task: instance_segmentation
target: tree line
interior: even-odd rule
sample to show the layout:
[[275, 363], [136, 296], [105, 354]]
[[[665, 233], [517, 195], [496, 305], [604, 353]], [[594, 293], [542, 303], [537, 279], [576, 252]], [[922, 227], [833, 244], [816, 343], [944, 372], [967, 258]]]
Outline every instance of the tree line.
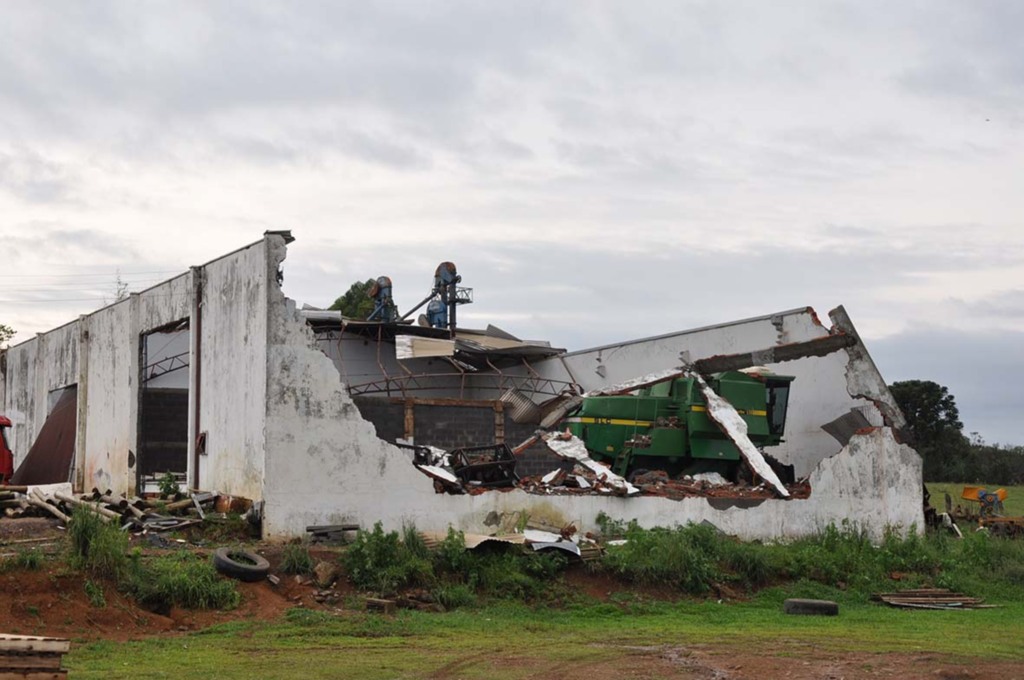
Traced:
[[969, 437], [964, 434], [954, 396], [946, 388], [932, 381], [911, 380], [893, 383], [889, 388], [907, 420], [907, 433], [911, 445], [922, 455], [924, 482], [982, 483], [1005, 485], [1024, 485], [1024, 446], [1008, 446], [987, 443], [975, 432]]

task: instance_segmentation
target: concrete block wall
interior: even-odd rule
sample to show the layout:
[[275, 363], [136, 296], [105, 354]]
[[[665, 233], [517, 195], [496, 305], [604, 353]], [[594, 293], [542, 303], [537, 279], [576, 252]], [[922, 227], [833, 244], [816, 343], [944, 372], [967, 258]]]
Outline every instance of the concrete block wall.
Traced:
[[[574, 464], [565, 461], [552, 453], [544, 444], [539, 443], [533, 445], [524, 451], [518, 456], [517, 471], [520, 477], [544, 475], [556, 469], [571, 469]], [[505, 441], [511, 447], [515, 447], [533, 435], [538, 426], [534, 424], [523, 424], [515, 423], [507, 413], [505, 419]]]
[[362, 417], [374, 425], [378, 438], [393, 443], [400, 438], [404, 438], [404, 417], [405, 409], [404, 404], [387, 399], [375, 398], [356, 398], [354, 402]]
[[439, 406], [416, 404], [414, 412], [414, 437], [417, 444], [432, 445], [449, 451], [458, 448], [490, 445], [495, 443], [495, 413], [493, 408], [474, 406]]
[[[498, 442], [500, 434], [495, 427], [495, 405], [438, 405], [416, 404], [414, 408], [414, 437], [417, 444], [436, 446], [448, 450], [462, 447], [485, 446]], [[391, 443], [404, 436], [406, 407], [403, 403], [388, 399], [364, 397], [353, 399], [362, 417], [373, 424], [379, 438]], [[521, 477], [543, 475], [557, 468], [571, 468], [571, 463], [567, 463], [553, 454], [542, 444], [536, 444], [525, 451], [518, 457], [517, 472]], [[512, 448], [529, 438], [535, 431], [536, 425], [515, 423], [507, 413], [503, 413], [504, 431], [503, 441]]]

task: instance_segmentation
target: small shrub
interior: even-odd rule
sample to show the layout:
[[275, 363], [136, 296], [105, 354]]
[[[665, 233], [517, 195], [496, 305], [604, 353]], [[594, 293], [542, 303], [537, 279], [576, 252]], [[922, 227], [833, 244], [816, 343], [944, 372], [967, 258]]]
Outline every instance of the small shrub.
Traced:
[[75, 506], [67, 528], [72, 550], [72, 565], [76, 568], [85, 569], [95, 574], [107, 575], [117, 579], [123, 576], [127, 567], [127, 558], [128, 538], [117, 525], [108, 523], [96, 513], [82, 506]]
[[308, 574], [312, 573], [315, 565], [307, 547], [297, 544], [287, 544], [283, 550], [281, 568], [285, 573], [292, 574]]
[[158, 486], [159, 492], [162, 497], [171, 499], [178, 496], [180, 489], [177, 480], [174, 474], [168, 471], [164, 476], [159, 479]]
[[128, 589], [140, 604], [155, 611], [168, 611], [173, 605], [191, 609], [232, 609], [239, 603], [240, 597], [232, 581], [220, 577], [210, 562], [189, 553], [166, 554], [143, 561], [137, 552], [133, 557], [131, 573], [127, 585]]
[[601, 563], [612, 572], [631, 581], [646, 585], [665, 583], [670, 584], [685, 592], [699, 594], [709, 590], [713, 582], [721, 578], [714, 560], [718, 557], [719, 539], [715, 530], [711, 526], [690, 524], [672, 529], [643, 530], [634, 521], [626, 529], [626, 544], [609, 548]]
[[435, 567], [438, 572], [454, 574], [465, 574], [469, 569], [472, 561], [466, 548], [464, 533], [449, 527], [447, 535], [438, 546], [434, 556]]
[[755, 543], [746, 543], [723, 539], [721, 548], [722, 556], [722, 562], [726, 569], [733, 574], [733, 579], [749, 588], [758, 588], [766, 585], [779, 576], [782, 567], [777, 560], [773, 559], [774, 553], [769, 547]]
[[90, 580], [86, 580], [84, 584], [84, 590], [90, 602], [94, 607], [101, 608], [105, 607], [106, 605], [105, 595], [102, 586]]
[[36, 570], [40, 568], [42, 563], [42, 555], [34, 550], [21, 549], [15, 554], [0, 560], [0, 573], [5, 573], [16, 570]]
[[470, 554], [469, 568], [461, 577], [465, 579], [466, 583], [491, 597], [505, 599], [531, 599], [544, 593], [551, 585], [552, 581], [569, 561], [561, 554], [539, 553], [525, 553], [512, 547], [508, 549]]
[[437, 602], [449, 610], [471, 605], [476, 602], [476, 596], [471, 587], [465, 584], [451, 584], [449, 585], [441, 585], [435, 588], [432, 593]]
[[342, 558], [348, 577], [358, 588], [375, 592], [385, 596], [392, 595], [402, 588], [414, 585], [430, 585], [434, 580], [433, 568], [425, 545], [413, 528], [407, 526], [403, 531], [409, 543], [401, 541], [397, 532], [384, 532], [379, 521], [371, 532], [359, 531], [353, 544], [349, 546]]

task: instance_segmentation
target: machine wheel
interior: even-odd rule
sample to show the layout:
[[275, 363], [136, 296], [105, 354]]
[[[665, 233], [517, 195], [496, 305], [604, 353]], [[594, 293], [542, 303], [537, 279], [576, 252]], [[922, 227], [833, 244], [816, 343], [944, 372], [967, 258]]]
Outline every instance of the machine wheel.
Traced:
[[800, 599], [794, 598], [785, 600], [783, 610], [785, 614], [802, 615], [813, 615], [834, 616], [838, 615], [838, 603], [826, 600]]
[[238, 548], [223, 547], [216, 550], [213, 555], [213, 563], [218, 572], [230, 577], [246, 582], [253, 582], [261, 580], [266, 577], [270, 566], [268, 561], [258, 554]]

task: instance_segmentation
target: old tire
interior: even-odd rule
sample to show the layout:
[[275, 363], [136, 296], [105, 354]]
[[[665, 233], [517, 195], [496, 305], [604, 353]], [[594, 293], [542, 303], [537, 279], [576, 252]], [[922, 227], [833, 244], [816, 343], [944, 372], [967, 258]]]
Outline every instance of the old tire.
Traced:
[[832, 601], [808, 599], [798, 599], [794, 598], [785, 600], [783, 610], [785, 614], [802, 615], [836, 616], [839, 612], [837, 603]]
[[269, 570], [269, 562], [261, 556], [255, 553], [238, 548], [223, 547], [216, 550], [213, 555], [213, 563], [216, 570], [222, 574], [246, 582], [255, 582], [265, 578]]

